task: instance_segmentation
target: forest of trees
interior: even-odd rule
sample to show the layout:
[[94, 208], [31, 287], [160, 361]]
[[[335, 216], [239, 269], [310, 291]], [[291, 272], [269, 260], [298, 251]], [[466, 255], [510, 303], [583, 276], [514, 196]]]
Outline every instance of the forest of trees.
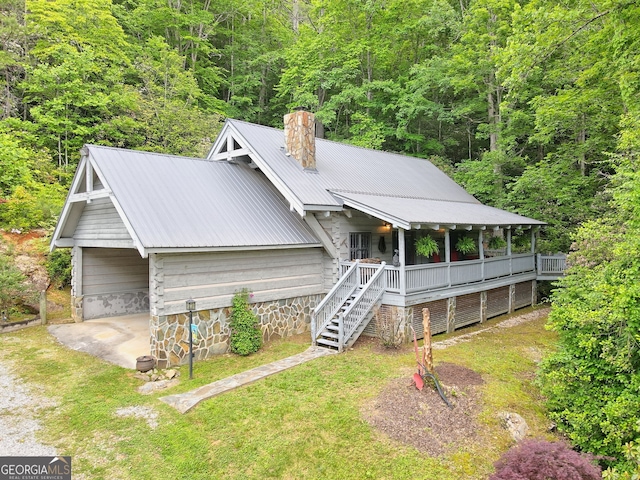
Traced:
[[160, 0], [6, 0], [0, 7], [0, 172], [1, 224], [18, 228], [50, 225], [55, 219], [82, 145], [92, 143], [189, 155], [204, 154], [226, 116], [281, 128], [282, 116], [294, 106], [305, 105], [317, 114], [327, 138], [429, 158], [483, 202], [547, 221], [540, 248], [546, 251], [567, 251], [575, 228], [583, 221], [601, 216], [601, 196], [615, 169], [613, 154], [630, 141], [637, 119], [636, 45], [638, 5], [625, 1], [569, 2], [494, 0]]
[[[619, 456], [625, 443], [637, 437], [638, 389], [640, 292], [626, 287], [636, 280], [638, 240], [637, 209], [640, 178], [636, 171], [640, 141], [640, 2], [622, 0], [221, 0], [4, 0], [0, 5], [0, 227], [9, 228], [51, 227], [55, 223], [83, 143], [90, 143], [197, 156], [206, 153], [226, 116], [281, 128], [283, 114], [299, 104], [315, 112], [326, 138], [430, 159], [482, 202], [548, 222], [540, 241], [540, 251], [568, 251], [575, 239], [574, 270], [552, 316], [552, 326], [565, 335], [565, 347], [548, 366], [546, 392], [554, 399], [558, 423], [576, 444], [596, 454]], [[614, 363], [615, 384], [608, 389], [625, 400], [603, 406], [593, 394], [611, 381], [611, 370], [590, 370], [605, 358]], [[599, 312], [588, 342], [574, 332], [589, 322], [587, 312]], [[570, 401], [594, 414], [589, 418], [565, 409]], [[622, 340], [612, 345], [604, 341], [616, 331]], [[589, 389], [571, 388], [578, 377]], [[614, 289], [626, 300], [611, 300]], [[588, 310], [574, 307], [577, 300]]]

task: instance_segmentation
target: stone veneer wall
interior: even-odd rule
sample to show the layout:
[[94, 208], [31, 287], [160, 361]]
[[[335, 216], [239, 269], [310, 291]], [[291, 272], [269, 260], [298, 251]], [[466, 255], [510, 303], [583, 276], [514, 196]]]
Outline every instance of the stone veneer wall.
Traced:
[[[250, 304], [252, 310], [258, 317], [264, 341], [300, 334], [310, 330], [311, 313], [322, 298], [321, 294], [282, 300]], [[151, 355], [155, 357], [160, 368], [188, 363], [189, 339], [189, 313], [163, 316], [152, 316], [150, 324]], [[216, 309], [197, 311], [193, 312], [193, 322], [199, 331], [193, 341], [194, 360], [202, 360], [213, 355], [226, 353], [229, 349], [229, 337], [230, 333], [229, 322], [231, 311], [230, 306]]]
[[289, 154], [305, 169], [316, 169], [315, 150], [315, 117], [311, 112], [303, 111], [297, 111], [284, 116], [284, 128], [285, 146]]

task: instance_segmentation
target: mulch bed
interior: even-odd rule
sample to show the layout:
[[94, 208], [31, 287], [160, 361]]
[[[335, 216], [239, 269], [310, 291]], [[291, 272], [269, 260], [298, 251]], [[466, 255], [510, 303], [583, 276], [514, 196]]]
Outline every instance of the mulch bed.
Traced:
[[411, 382], [412, 371], [407, 376], [391, 381], [374, 402], [365, 408], [363, 415], [368, 423], [392, 439], [410, 445], [431, 456], [440, 456], [453, 449], [478, 439], [478, 428], [476, 417], [481, 408], [478, 386], [483, 384], [482, 377], [476, 372], [465, 367], [449, 363], [444, 363], [436, 366], [436, 373], [453, 408], [448, 408], [432, 384], [426, 383], [422, 391], [417, 390]]

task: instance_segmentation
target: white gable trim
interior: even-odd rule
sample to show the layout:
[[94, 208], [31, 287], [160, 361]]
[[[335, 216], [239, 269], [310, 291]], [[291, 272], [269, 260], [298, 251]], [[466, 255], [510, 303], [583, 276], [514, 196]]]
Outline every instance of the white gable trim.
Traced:
[[395, 228], [401, 228], [404, 230], [411, 230], [411, 223], [401, 218], [391, 215], [359, 202], [354, 201], [348, 198], [342, 198], [344, 205], [381, 220], [391, 224]]
[[[280, 179], [266, 162], [251, 148], [250, 144], [231, 123], [227, 120], [220, 134], [216, 140], [207, 158], [208, 160], [217, 161], [225, 160], [230, 161], [237, 157], [247, 155], [264, 174], [289, 203], [292, 211], [296, 211], [303, 218], [305, 214], [305, 206], [287, 185]], [[241, 147], [237, 149], [230, 148], [234, 141]], [[228, 151], [223, 151], [224, 147]]]
[[[69, 218], [73, 204], [78, 203], [83, 201], [89, 203], [94, 199], [103, 198], [109, 198], [114, 206], [125, 226], [134, 246], [143, 258], [147, 258], [147, 253], [145, 249], [118, 201], [111, 189], [107, 180], [95, 162], [91, 159], [90, 148], [85, 146], [81, 151], [82, 156], [57, 225], [51, 240], [50, 247], [51, 252], [55, 247], [71, 247], [75, 245], [73, 238], [62, 238], [61, 236], [64, 229]], [[104, 188], [93, 190], [93, 173], [95, 172]], [[80, 193], [80, 191], [84, 185], [85, 191]]]

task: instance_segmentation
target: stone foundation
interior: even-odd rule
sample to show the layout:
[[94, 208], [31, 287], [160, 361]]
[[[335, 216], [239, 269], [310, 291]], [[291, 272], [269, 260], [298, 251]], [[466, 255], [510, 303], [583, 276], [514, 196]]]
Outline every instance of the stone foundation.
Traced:
[[[252, 311], [257, 314], [264, 342], [310, 331], [311, 312], [322, 298], [322, 294], [275, 301], [250, 304]], [[157, 359], [159, 368], [188, 363], [189, 339], [189, 313], [160, 316], [152, 316], [150, 324], [151, 346], [151, 355]], [[211, 356], [228, 352], [230, 333], [229, 322], [231, 314], [231, 307], [220, 308], [193, 312], [193, 323], [197, 328], [197, 334], [193, 340], [194, 360], [201, 360]]]

